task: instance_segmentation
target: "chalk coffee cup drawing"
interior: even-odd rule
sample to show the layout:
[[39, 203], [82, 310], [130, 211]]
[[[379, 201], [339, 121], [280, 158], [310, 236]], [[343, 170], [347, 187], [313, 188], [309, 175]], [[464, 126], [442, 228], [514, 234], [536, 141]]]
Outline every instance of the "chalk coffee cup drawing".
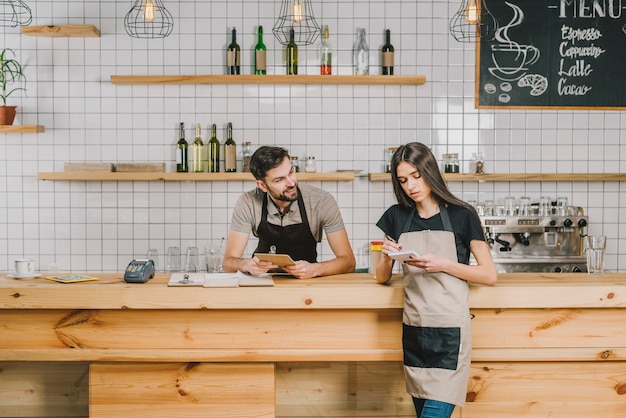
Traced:
[[509, 44], [496, 44], [491, 46], [492, 50], [492, 60], [495, 67], [489, 67], [489, 72], [498, 79], [509, 81], [513, 81], [522, 77], [526, 72], [529, 66], [535, 63], [540, 58], [540, 51], [535, 47], [531, 45], [521, 45], [513, 43]]
[[587, 269], [589, 274], [604, 274], [604, 257], [606, 246], [606, 236], [591, 236], [589, 235], [584, 237], [584, 248], [587, 264]]
[[34, 260], [30, 259], [16, 259], [15, 262], [15, 269], [16, 275], [21, 276], [29, 276], [34, 275], [35, 271], [35, 264]]

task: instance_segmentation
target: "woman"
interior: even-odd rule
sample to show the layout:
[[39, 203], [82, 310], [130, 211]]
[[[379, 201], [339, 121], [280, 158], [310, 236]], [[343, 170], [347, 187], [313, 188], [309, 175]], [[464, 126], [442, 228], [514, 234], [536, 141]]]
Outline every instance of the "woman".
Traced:
[[[477, 214], [473, 207], [455, 197], [449, 190], [442, 177], [436, 160], [429, 148], [423, 144], [414, 142], [399, 147], [392, 157], [391, 169], [394, 194], [398, 203], [387, 210], [376, 225], [385, 233], [380, 261], [376, 269], [376, 278], [379, 283], [386, 283], [390, 280], [394, 261], [388, 253], [400, 250], [415, 250], [418, 254], [403, 263], [405, 295], [403, 322], [403, 337], [404, 365], [407, 391], [413, 398], [418, 418], [449, 418], [456, 406], [464, 407], [471, 360], [471, 329], [468, 297], [469, 293], [468, 282], [492, 285], [496, 283], [497, 273]], [[478, 265], [469, 265], [470, 252], [474, 257]]]

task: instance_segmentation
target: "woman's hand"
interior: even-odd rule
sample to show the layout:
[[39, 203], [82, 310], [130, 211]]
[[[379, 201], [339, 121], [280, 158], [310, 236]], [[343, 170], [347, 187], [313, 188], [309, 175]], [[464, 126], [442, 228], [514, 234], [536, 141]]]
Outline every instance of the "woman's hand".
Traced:
[[388, 256], [389, 252], [393, 252], [398, 251], [402, 249], [402, 244], [398, 243], [390, 237], [386, 235], [385, 235], [382, 247], [382, 253], [384, 258], [391, 260], [392, 259]]
[[415, 267], [419, 268], [427, 272], [439, 272], [446, 271], [451, 262], [449, 259], [440, 256], [436, 254], [429, 253], [429, 254], [420, 255], [419, 257], [413, 258], [413, 257], [409, 260], [405, 261], [405, 264]]

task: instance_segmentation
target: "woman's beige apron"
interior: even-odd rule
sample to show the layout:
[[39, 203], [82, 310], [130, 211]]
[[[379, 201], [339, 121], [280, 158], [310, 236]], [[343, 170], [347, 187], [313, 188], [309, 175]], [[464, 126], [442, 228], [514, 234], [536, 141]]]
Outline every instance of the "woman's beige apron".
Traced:
[[[404, 367], [406, 379], [407, 392], [414, 397], [441, 401], [463, 407], [465, 403], [471, 360], [471, 328], [469, 308], [469, 288], [467, 282], [442, 272], [429, 274], [421, 269], [403, 264], [405, 293], [403, 323], [403, 335]], [[422, 254], [433, 253], [457, 262], [457, 254], [454, 235], [446, 209], [442, 204], [439, 208], [445, 231], [436, 231], [428, 230], [402, 233], [399, 239], [405, 249], [413, 249]], [[406, 231], [410, 228], [411, 216], [402, 230]]]

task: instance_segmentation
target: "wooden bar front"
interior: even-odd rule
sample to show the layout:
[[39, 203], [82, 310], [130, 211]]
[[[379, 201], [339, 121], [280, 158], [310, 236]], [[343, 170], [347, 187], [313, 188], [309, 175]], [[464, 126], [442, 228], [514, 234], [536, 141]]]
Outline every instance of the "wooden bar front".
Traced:
[[[404, 391], [401, 342], [403, 291], [401, 280], [394, 277], [390, 286], [377, 285], [369, 274], [353, 274], [306, 280], [275, 278], [275, 287], [219, 288], [191, 288], [167, 287], [168, 275], [160, 275], [145, 284], [125, 284], [121, 274], [101, 274], [98, 281], [65, 285], [40, 278], [24, 281], [0, 277], [0, 416], [181, 417], [301, 417], [323, 416], [380, 417], [414, 416], [411, 399]], [[472, 286], [470, 300], [473, 315], [473, 362], [466, 407], [455, 411], [454, 417], [626, 417], [626, 394], [626, 275], [550, 274], [502, 274], [496, 287]]]

